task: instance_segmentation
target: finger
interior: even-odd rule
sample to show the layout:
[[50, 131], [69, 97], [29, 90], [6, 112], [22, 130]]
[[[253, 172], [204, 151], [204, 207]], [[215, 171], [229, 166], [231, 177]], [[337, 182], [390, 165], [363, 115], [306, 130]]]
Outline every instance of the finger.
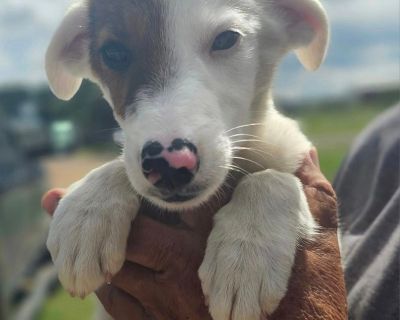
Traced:
[[197, 254], [201, 256], [204, 251], [206, 240], [202, 238], [194, 232], [183, 229], [177, 229], [163, 224], [142, 215], [138, 215], [133, 224], [129, 237], [127, 247], [127, 260], [158, 272], [164, 271], [167, 269], [174, 269], [174, 266], [183, 265], [182, 260], [187, 259], [189, 255], [196, 264]]
[[156, 283], [155, 278], [155, 272], [142, 266], [128, 262], [126, 262], [121, 270], [114, 276], [112, 280], [112, 284], [125, 292], [141, 301], [143, 305], [146, 305], [146, 302], [150, 302], [155, 300], [157, 292], [160, 292], [159, 288]]
[[300, 179], [304, 186], [308, 187], [312, 187], [317, 189], [331, 196], [335, 197], [334, 191], [330, 183], [326, 178], [321, 171], [319, 167], [319, 161], [318, 161], [316, 149], [315, 148], [309, 152], [306, 156], [302, 165], [296, 173], [296, 176]]
[[[150, 310], [156, 319], [175, 319], [177, 314], [186, 319], [210, 319], [208, 310], [203, 303], [200, 285], [198, 281], [196, 269], [194, 273], [196, 276], [197, 283], [193, 284], [190, 278], [182, 284], [177, 283], [178, 277], [170, 278], [163, 273], [158, 273], [138, 265], [126, 262], [121, 271], [112, 279], [112, 284], [125, 292], [129, 295], [133, 296], [143, 305], [146, 310]], [[179, 288], [179, 296], [176, 295], [176, 288]], [[182, 305], [178, 305], [181, 301], [185, 301]], [[170, 303], [178, 303], [175, 306]], [[187, 316], [191, 313], [193, 317]]]
[[317, 189], [313, 187], [305, 187], [305, 192], [310, 209], [311, 212], [314, 217], [319, 225], [326, 228], [332, 228], [336, 229], [338, 224], [337, 211], [337, 203], [336, 198], [330, 195], [323, 191]]
[[111, 315], [113, 319], [118, 320], [129, 320], [133, 319], [138, 320], [149, 320], [151, 319], [144, 309], [142, 305], [133, 297], [129, 295], [123, 291], [112, 285], [105, 285], [97, 290], [96, 294], [102, 304], [107, 312]]
[[317, 151], [314, 147], [305, 158], [302, 165], [296, 174], [303, 184], [308, 203], [311, 211], [318, 224], [323, 227], [330, 228], [337, 228], [337, 205], [336, 196], [332, 186], [330, 183], [322, 173], [319, 167], [319, 163]]
[[162, 271], [167, 266], [170, 260], [168, 252], [169, 243], [176, 241], [176, 235], [172, 229], [150, 218], [145, 217], [142, 215], [138, 215], [133, 223], [128, 240], [127, 249], [127, 254], [126, 258], [127, 260], [157, 271]]
[[136, 264], [126, 262], [121, 271], [113, 278], [112, 283], [115, 286], [124, 291], [129, 295], [134, 296], [146, 309], [149, 308], [158, 319], [171, 319], [167, 316], [170, 312], [170, 305], [166, 306], [166, 302], [165, 292], [168, 292], [162, 284], [163, 282], [156, 280], [157, 276], [157, 273], [151, 270]]
[[317, 149], [315, 147], [311, 147], [313, 148], [311, 149], [309, 154], [310, 154], [311, 159], [314, 165], [319, 169], [320, 169], [320, 163]]
[[67, 191], [64, 189], [53, 189], [49, 191], [42, 197], [41, 204], [42, 208], [50, 215], [52, 216], [54, 213], [57, 207], [60, 200], [64, 195]]

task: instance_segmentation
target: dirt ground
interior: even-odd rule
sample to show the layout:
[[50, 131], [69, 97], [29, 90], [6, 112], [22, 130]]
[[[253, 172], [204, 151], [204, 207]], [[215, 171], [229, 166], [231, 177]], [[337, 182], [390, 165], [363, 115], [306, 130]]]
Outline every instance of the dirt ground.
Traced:
[[110, 154], [80, 153], [76, 153], [69, 155], [64, 155], [45, 159], [42, 163], [47, 177], [47, 186], [50, 188], [58, 187], [63, 188], [67, 187], [77, 180], [79, 180], [93, 169], [100, 166], [114, 158], [114, 155]]

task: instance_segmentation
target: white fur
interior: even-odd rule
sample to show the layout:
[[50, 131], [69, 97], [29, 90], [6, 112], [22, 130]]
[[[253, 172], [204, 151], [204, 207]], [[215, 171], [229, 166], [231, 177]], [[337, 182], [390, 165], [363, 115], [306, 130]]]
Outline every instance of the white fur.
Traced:
[[268, 170], [246, 177], [236, 188], [231, 202], [219, 211], [215, 217], [214, 227], [209, 238], [205, 258], [199, 271], [204, 293], [209, 299], [210, 312], [214, 319], [237, 320], [241, 319], [252, 320], [259, 320], [261, 314], [271, 314], [285, 295], [296, 251], [296, 246], [300, 238], [309, 237], [314, 231], [315, 225], [307, 204], [300, 182], [293, 175], [272, 170]]
[[[288, 51], [295, 50], [301, 62], [309, 69], [317, 68], [325, 55], [328, 33], [326, 16], [318, 0], [249, 0], [245, 1], [219, 0], [174, 0], [165, 2], [167, 27], [165, 34], [169, 48], [173, 51], [174, 74], [166, 87], [155, 94], [143, 89], [136, 95], [134, 105], [136, 111], [125, 118], [116, 116], [125, 136], [123, 160], [118, 160], [93, 172], [68, 194], [57, 209], [49, 235], [48, 246], [59, 272], [62, 283], [74, 294], [84, 295], [96, 289], [106, 278], [109, 273], [114, 274], [122, 265], [130, 222], [134, 218], [139, 204], [137, 193], [161, 207], [173, 210], [183, 210], [199, 206], [217, 191], [231, 168], [249, 172], [235, 190], [232, 201], [216, 214], [214, 228], [209, 238], [206, 255], [200, 270], [204, 293], [209, 298], [210, 312], [215, 320], [228, 320], [232, 311], [232, 319], [241, 320], [259, 319], [261, 315], [273, 313], [286, 291], [299, 238], [311, 238], [315, 228], [300, 182], [293, 175], [311, 146], [294, 121], [283, 116], [275, 110], [269, 91], [275, 67]], [[186, 138], [197, 146], [201, 165], [198, 173], [188, 187], [202, 190], [196, 198], [187, 202], [171, 204], [160, 199], [156, 190], [142, 175], [139, 154], [146, 141], [155, 140], [168, 143], [176, 138]], [[101, 80], [93, 78], [88, 61], [88, 41], [74, 41], [84, 38], [88, 22], [81, 18], [88, 9], [84, 1], [69, 12], [49, 47], [46, 64], [50, 83], [55, 93], [62, 98], [70, 98], [76, 91], [82, 78], [92, 78], [101, 88], [107, 100], [113, 105], [111, 94]], [[211, 42], [220, 32], [231, 29], [238, 31], [243, 37], [235, 47], [225, 52], [210, 53]]]
[[120, 160], [116, 160], [90, 172], [83, 180], [72, 185], [67, 196], [62, 199], [53, 217], [47, 242], [47, 246], [54, 262], [59, 272], [59, 280], [71, 294], [83, 297], [94, 291], [112, 275], [116, 274], [120, 269], [125, 259], [126, 247], [126, 242], [130, 229], [130, 225], [136, 214], [139, 207], [139, 199], [133, 191], [126, 176], [124, 163]]
[[83, 77], [89, 77], [89, 66], [88, 37], [87, 30], [87, 18], [88, 12], [86, 2], [76, 2], [69, 9], [62, 23], [56, 32], [50, 45], [46, 53], [46, 60], [45, 67], [50, 86], [54, 94], [59, 98], [63, 100], [69, 100], [76, 94], [82, 82]]
[[296, 12], [301, 14], [307, 21], [301, 20], [291, 26], [291, 32], [297, 33], [296, 37], [301, 32], [307, 39], [307, 31], [310, 27], [314, 29], [315, 33], [311, 39], [311, 41], [307, 41], [298, 48], [295, 51], [299, 59], [305, 68], [309, 70], [316, 70], [321, 64], [325, 57], [327, 49], [329, 38], [328, 22], [327, 17], [322, 7], [321, 3], [317, 0], [304, 1], [292, 0], [283, 0], [280, 5], [286, 7], [294, 9]]

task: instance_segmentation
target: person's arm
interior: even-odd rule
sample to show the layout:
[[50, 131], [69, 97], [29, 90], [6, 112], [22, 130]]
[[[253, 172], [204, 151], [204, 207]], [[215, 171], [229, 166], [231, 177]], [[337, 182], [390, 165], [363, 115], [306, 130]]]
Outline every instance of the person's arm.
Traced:
[[[208, 234], [211, 228], [213, 214], [223, 203], [211, 203], [210, 207], [187, 214], [182, 218], [186, 223], [172, 227], [141, 214], [135, 220], [132, 226], [134, 236], [128, 240], [127, 261], [123, 268], [109, 285], [105, 285], [96, 292], [107, 311], [117, 320], [130, 319], [177, 319], [210, 320], [197, 272], [203, 258]], [[321, 228], [314, 242], [302, 243], [297, 253], [295, 265], [287, 294], [276, 311], [269, 319], [346, 319], [346, 296], [336, 232], [337, 222], [336, 198], [331, 186], [319, 169], [316, 152], [312, 151], [297, 174], [303, 183], [311, 211]], [[54, 202], [46, 199], [57, 198], [56, 193], [44, 199], [44, 208], [55, 208]]]

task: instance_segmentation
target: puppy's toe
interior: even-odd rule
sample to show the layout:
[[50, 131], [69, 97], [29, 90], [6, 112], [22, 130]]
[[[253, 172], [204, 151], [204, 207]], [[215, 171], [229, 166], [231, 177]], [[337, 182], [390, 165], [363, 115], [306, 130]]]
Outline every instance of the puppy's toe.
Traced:
[[230, 276], [225, 277], [221, 274], [219, 278], [220, 280], [215, 282], [210, 298], [210, 312], [214, 320], [259, 320], [262, 313], [260, 306], [259, 287], [259, 283], [248, 281], [247, 277], [242, 275], [233, 275], [228, 272]]
[[261, 286], [260, 295], [260, 302], [263, 310], [265, 314], [271, 315], [278, 307], [281, 301], [286, 294], [287, 290], [286, 282], [282, 281], [281, 284], [279, 281], [275, 281], [271, 278], [267, 279], [264, 279]]
[[262, 313], [260, 306], [259, 287], [259, 283], [246, 283], [248, 284], [241, 283], [243, 284], [239, 287], [234, 296], [234, 306], [233, 304], [231, 319], [234, 320], [260, 320]]
[[212, 283], [215, 276], [216, 270], [216, 266], [215, 262], [209, 259], [206, 254], [206, 256], [200, 268], [198, 273], [201, 281], [202, 289], [206, 299], [206, 303], [208, 304], [212, 288]]
[[53, 261], [56, 261], [59, 254], [60, 247], [59, 238], [54, 236], [52, 233], [52, 230], [50, 229], [49, 235], [47, 240], [46, 243], [47, 248], [51, 256]]
[[211, 294], [210, 299], [209, 310], [211, 315], [214, 320], [231, 320], [231, 315], [232, 305], [233, 299], [232, 292], [224, 292], [226, 288], [225, 288], [220, 291], [221, 292], [216, 292]]

